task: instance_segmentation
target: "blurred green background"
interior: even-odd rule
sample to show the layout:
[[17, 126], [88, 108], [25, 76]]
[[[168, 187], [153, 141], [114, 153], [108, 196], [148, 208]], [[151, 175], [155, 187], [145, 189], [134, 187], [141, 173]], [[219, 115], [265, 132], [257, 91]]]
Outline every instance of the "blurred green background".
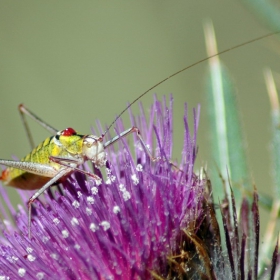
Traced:
[[[85, 134], [90, 132], [90, 128], [98, 118], [103, 125], [110, 124], [121, 110], [147, 89], [166, 77], [206, 56], [203, 28], [203, 23], [208, 19], [212, 19], [220, 51], [270, 32], [250, 11], [237, 1], [200, 0], [192, 1], [22, 1], [2, 1], [0, 12], [0, 132], [0, 158], [9, 159], [14, 155], [20, 158], [31, 151], [17, 111], [18, 104], [23, 103], [34, 112], [56, 128], [61, 129], [70, 126]], [[237, 90], [237, 96], [247, 140], [249, 160], [252, 174], [252, 182], [256, 183], [257, 188], [271, 194], [271, 185], [269, 156], [270, 122], [270, 108], [262, 72], [264, 67], [269, 66], [275, 71], [280, 71], [279, 54], [273, 51], [277, 38], [270, 38], [245, 46], [220, 57], [232, 74]], [[141, 99], [147, 109], [153, 99], [153, 93], [157, 93], [158, 97], [172, 93], [175, 99], [174, 118], [175, 133], [174, 150], [174, 159], [179, 158], [182, 144], [183, 128], [183, 103], [187, 102], [190, 109], [200, 103], [202, 107], [198, 141], [199, 149], [198, 167], [204, 164], [212, 164], [209, 153], [207, 111], [204, 92], [207, 62], [189, 70], [169, 80]], [[36, 125], [32, 126], [37, 143], [41, 141], [49, 135]], [[139, 108], [135, 104], [132, 109], [136, 114]], [[129, 119], [126, 112], [123, 117]]]

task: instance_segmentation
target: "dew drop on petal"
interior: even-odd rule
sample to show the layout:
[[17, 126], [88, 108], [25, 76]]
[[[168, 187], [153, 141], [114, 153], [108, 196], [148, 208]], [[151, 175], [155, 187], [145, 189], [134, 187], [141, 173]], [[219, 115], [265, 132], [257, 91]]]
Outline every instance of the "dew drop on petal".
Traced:
[[104, 231], [107, 231], [110, 227], [110, 223], [107, 221], [102, 221], [100, 224], [103, 228]]
[[77, 209], [78, 207], [79, 209], [80, 204], [76, 199], [74, 202], [73, 200], [72, 206]]
[[10, 280], [10, 277], [5, 277], [7, 276], [0, 275], [0, 280]]
[[45, 244], [49, 241], [50, 237], [45, 236], [42, 238], [42, 242]]
[[98, 188], [96, 187], [92, 187], [91, 189], [91, 193], [94, 195], [96, 195], [98, 192]]
[[126, 201], [130, 199], [131, 197], [130, 193], [126, 190], [123, 192], [123, 197], [124, 201]]
[[134, 185], [137, 185], [139, 183], [139, 179], [137, 178], [136, 174], [133, 174], [131, 177], [131, 178], [133, 181]]
[[51, 258], [55, 259], [53, 260], [58, 260], [58, 255], [54, 253], [50, 254]]
[[69, 237], [69, 233], [65, 228], [63, 231], [62, 229], [62, 233], [61, 231], [63, 238], [68, 238]]
[[102, 181], [101, 179], [95, 179], [96, 186], [97, 186], [101, 185]]
[[90, 231], [91, 229], [94, 233], [98, 228], [94, 223], [91, 223], [89, 229], [90, 227]]
[[54, 218], [53, 221], [55, 225], [58, 225], [60, 222], [58, 218]]
[[113, 213], [115, 213], [116, 214], [120, 212], [120, 207], [118, 206], [114, 206], [113, 209]]
[[120, 191], [122, 191], [122, 192], [126, 190], [124, 186], [124, 184], [120, 184], [119, 187]]
[[79, 222], [77, 218], [75, 217], [74, 216], [71, 220], [71, 224], [74, 226], [79, 225]]
[[36, 274], [36, 278], [39, 280], [43, 280], [44, 278], [44, 273], [43, 272], [39, 272]]
[[36, 257], [30, 254], [28, 254], [27, 259], [31, 262], [35, 261]]
[[7, 261], [9, 261], [11, 263], [16, 263], [16, 262], [18, 259], [18, 257], [14, 256], [8, 256], [6, 257]]
[[79, 199], [82, 195], [82, 192], [80, 191], [77, 192], [77, 196]]
[[33, 248], [29, 247], [27, 247], [26, 250], [27, 253], [32, 253], [33, 252]]
[[18, 270], [18, 274], [20, 277], [24, 277], [24, 276], [26, 272], [27, 271], [23, 268], [19, 268]]
[[86, 213], [89, 217], [92, 213], [92, 209], [91, 209], [87, 207], [86, 208]]
[[94, 204], [94, 198], [92, 196], [88, 196], [87, 199], [87, 203], [90, 204]]
[[143, 166], [141, 164], [137, 164], [136, 169], [138, 172], [142, 172], [143, 170]]

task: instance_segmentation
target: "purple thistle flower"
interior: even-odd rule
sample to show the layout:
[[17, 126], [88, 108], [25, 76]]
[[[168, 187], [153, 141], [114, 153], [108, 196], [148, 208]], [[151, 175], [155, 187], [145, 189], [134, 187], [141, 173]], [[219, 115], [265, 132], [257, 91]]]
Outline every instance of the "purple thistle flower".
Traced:
[[[25, 207], [19, 206], [18, 212], [12, 207], [4, 188], [0, 188], [1, 194], [16, 225], [9, 224], [9, 216], [1, 204], [0, 208], [4, 221], [1, 225], [3, 234], [0, 238], [0, 279], [149, 279], [156, 276], [165, 278], [168, 274], [168, 257], [180, 254], [180, 245], [183, 229], [192, 228], [194, 232], [201, 222], [204, 180], [200, 180], [193, 172], [194, 161], [196, 157], [196, 139], [199, 113], [194, 110], [194, 132], [192, 137], [189, 130], [186, 109], [184, 119], [185, 135], [180, 171], [169, 163], [172, 158], [172, 97], [169, 106], [156, 100], [151, 108], [150, 116], [147, 121], [142, 109], [141, 117], [136, 118], [131, 115], [132, 126], [137, 126], [153, 155], [160, 158], [158, 161], [152, 162], [134, 136], [135, 149], [134, 156], [127, 143], [132, 139], [121, 139], [117, 148], [109, 148], [106, 172], [94, 168], [94, 172], [102, 178], [101, 185], [79, 173], [72, 174], [63, 184], [63, 192], [49, 192], [34, 203], [32, 216], [31, 241], [27, 236], [27, 215]], [[26, 205], [30, 192], [18, 191]], [[116, 125], [117, 134], [124, 130], [122, 122], [118, 121]]]

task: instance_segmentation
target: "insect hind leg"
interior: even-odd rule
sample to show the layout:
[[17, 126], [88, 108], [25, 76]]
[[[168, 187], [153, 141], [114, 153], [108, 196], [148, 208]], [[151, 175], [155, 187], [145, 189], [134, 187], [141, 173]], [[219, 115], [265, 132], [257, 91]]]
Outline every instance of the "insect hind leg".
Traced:
[[71, 170], [68, 169], [70, 168], [67, 168], [63, 169], [52, 178], [43, 186], [30, 197], [27, 204], [28, 208], [28, 238], [31, 239], [31, 211], [32, 203], [46, 190], [60, 179], [64, 176], [68, 174]]
[[28, 124], [25, 116], [27, 115], [36, 122], [47, 130], [53, 134], [55, 134], [59, 131], [41, 119], [36, 115], [28, 109], [22, 104], [21, 103], [18, 107], [18, 109], [20, 113], [21, 119], [23, 123], [28, 139], [31, 147], [31, 149], [35, 148], [35, 144], [32, 136], [31, 131]]

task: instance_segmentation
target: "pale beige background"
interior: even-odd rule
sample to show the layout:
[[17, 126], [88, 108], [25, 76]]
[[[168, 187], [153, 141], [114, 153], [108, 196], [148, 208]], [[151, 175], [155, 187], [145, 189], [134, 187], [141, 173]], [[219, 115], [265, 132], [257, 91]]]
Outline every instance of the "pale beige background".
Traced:
[[[88, 133], [97, 118], [104, 124], [109, 124], [124, 107], [128, 101], [132, 101], [145, 90], [172, 73], [206, 56], [202, 25], [205, 19], [212, 19], [216, 32], [219, 51], [270, 32], [260, 24], [256, 18], [237, 1], [194, 0], [186, 1], [60, 1], [2, 1], [0, 11], [0, 136], [0, 158], [10, 158], [14, 155], [22, 158], [30, 149], [17, 110], [17, 105], [22, 102], [48, 122], [59, 129], [71, 126], [82, 133]], [[221, 57], [233, 75], [238, 91], [238, 97], [248, 143], [252, 175], [258, 188], [270, 189], [268, 144], [269, 140], [269, 104], [262, 74], [264, 66], [270, 66], [275, 70], [280, 70], [278, 55], [268, 50], [271, 39], [255, 43], [232, 52]], [[209, 160], [206, 107], [204, 93], [204, 80], [207, 64], [202, 64], [170, 80], [153, 91], [160, 95], [173, 93], [175, 100], [175, 122], [176, 148], [174, 158], [179, 158], [183, 125], [182, 120], [183, 102], [188, 102], [190, 109], [200, 103], [202, 110], [198, 141], [200, 152], [197, 166]], [[37, 143], [42, 140], [49, 134], [38, 128], [35, 132]], [[154, 94], [150, 93], [142, 100], [146, 106], [151, 103]], [[137, 106], [133, 106], [133, 111], [138, 112]]]

